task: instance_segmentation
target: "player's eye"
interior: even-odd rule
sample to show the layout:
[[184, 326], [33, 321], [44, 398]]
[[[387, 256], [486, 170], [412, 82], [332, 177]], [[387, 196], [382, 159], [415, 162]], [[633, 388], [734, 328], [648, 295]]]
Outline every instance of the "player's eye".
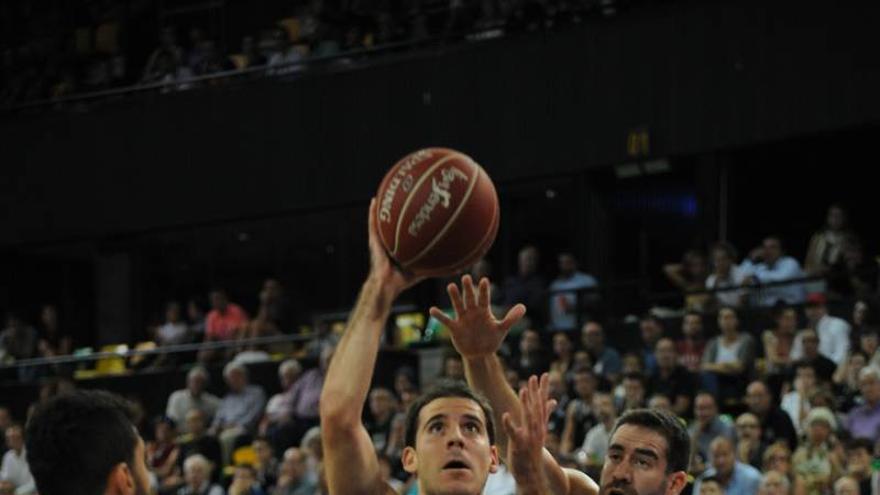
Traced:
[[430, 424], [428, 428], [429, 433], [430, 432], [437, 432], [442, 431], [444, 425], [440, 422], [435, 422], [431, 424]]
[[470, 422], [472, 423], [469, 423], [465, 424], [465, 430], [472, 433], [479, 433], [480, 431], [480, 426], [476, 423]]

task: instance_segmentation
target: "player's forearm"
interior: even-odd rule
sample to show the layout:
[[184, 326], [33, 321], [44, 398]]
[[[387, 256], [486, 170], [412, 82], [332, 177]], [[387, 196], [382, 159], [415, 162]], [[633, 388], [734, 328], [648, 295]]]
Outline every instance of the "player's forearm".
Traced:
[[[487, 398], [493, 409], [493, 418], [496, 425], [502, 425], [502, 417], [505, 412], [509, 412], [512, 416], [512, 420], [516, 423], [521, 423], [522, 419], [519, 400], [516, 394], [506, 381], [502, 365], [495, 354], [486, 356], [464, 359], [464, 365], [465, 373], [468, 384]], [[500, 455], [506, 456], [507, 450], [507, 438], [503, 428], [497, 427], [496, 442]]]
[[332, 418], [331, 423], [339, 424], [348, 421], [360, 424], [363, 405], [367, 397], [378, 353], [378, 348], [385, 322], [389, 314], [394, 295], [389, 293], [377, 280], [368, 279], [364, 284], [346, 329], [337, 347], [327, 373], [320, 400], [321, 417], [327, 419]]
[[[512, 416], [512, 420], [517, 423], [522, 422], [522, 415], [519, 400], [515, 392], [506, 381], [502, 365], [496, 355], [490, 355], [477, 358], [468, 358], [464, 360], [465, 373], [468, 384], [474, 389], [484, 395], [489, 401], [493, 409], [493, 418], [496, 425], [502, 425], [502, 417], [505, 412], [509, 412]], [[568, 483], [565, 473], [548, 451], [543, 449], [544, 476], [541, 477], [550, 486], [550, 493], [560, 495], [568, 493]], [[496, 433], [496, 445], [502, 458], [506, 457], [508, 440], [503, 428], [498, 427]], [[503, 459], [509, 463], [513, 461], [509, 459]], [[546, 494], [546, 490], [538, 493]], [[541, 483], [542, 488], [545, 483]]]

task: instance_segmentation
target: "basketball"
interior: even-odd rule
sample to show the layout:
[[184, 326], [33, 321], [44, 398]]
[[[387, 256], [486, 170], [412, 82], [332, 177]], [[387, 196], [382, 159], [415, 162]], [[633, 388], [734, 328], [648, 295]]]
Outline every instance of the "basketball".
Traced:
[[403, 269], [422, 276], [445, 276], [457, 273], [473, 264], [486, 254], [494, 242], [499, 226], [500, 210], [498, 198], [494, 185], [485, 170], [466, 154], [447, 148], [427, 148], [409, 154], [396, 163], [387, 173], [381, 183], [377, 193], [376, 219], [380, 238], [386, 250]]

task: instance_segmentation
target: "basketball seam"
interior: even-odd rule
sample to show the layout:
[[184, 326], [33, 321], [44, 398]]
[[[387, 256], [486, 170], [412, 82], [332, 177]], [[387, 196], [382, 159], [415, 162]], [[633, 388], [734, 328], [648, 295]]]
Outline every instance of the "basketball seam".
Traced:
[[441, 230], [425, 248], [418, 254], [403, 264], [408, 266], [416, 262], [429, 252], [435, 245], [443, 239], [462, 212], [465, 206], [468, 202], [477, 183], [480, 177], [480, 168], [476, 163], [469, 159], [470, 162], [475, 172], [466, 192], [456, 209]]
[[460, 260], [438, 269], [435, 271], [441, 272], [445, 272], [452, 269], [456, 269], [465, 268], [462, 266], [458, 266], [460, 263], [468, 261], [474, 254], [484, 248], [484, 244], [492, 233], [495, 220], [500, 212], [497, 200], [493, 209], [493, 215], [492, 220], [489, 224], [489, 227], [475, 249], [470, 252]]
[[[398, 214], [397, 225], [395, 231], [395, 244], [391, 255], [396, 256], [400, 246], [400, 240], [399, 240], [401, 228], [407, 210], [419, 188], [423, 185], [436, 169], [451, 159], [462, 155], [456, 153], [452, 153], [440, 159], [435, 163], [426, 171], [421, 176], [411, 190]], [[406, 264], [401, 261], [401, 264]]]

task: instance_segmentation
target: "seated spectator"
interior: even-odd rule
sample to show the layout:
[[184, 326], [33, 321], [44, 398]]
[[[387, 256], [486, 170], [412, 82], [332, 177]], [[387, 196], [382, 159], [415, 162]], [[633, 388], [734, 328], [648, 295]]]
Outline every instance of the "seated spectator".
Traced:
[[248, 384], [248, 371], [242, 364], [233, 361], [227, 364], [224, 369], [224, 375], [228, 388], [228, 393], [224, 396], [216, 413], [209, 432], [219, 438], [223, 455], [224, 465], [228, 465], [232, 455], [234, 445], [238, 437], [251, 433], [255, 430], [266, 401], [262, 387]]
[[579, 320], [589, 307], [595, 305], [598, 300], [598, 293], [594, 291], [586, 291], [598, 288], [598, 282], [594, 277], [578, 270], [578, 262], [572, 253], [564, 252], [558, 255], [558, 264], [559, 276], [549, 285], [550, 299], [549, 305], [550, 311], [550, 329], [557, 331], [573, 332], [578, 328]]
[[616, 403], [617, 410], [622, 414], [632, 409], [638, 409], [646, 407], [647, 392], [646, 391], [646, 381], [643, 373], [631, 372], [624, 375], [622, 382], [623, 395], [617, 398]]
[[693, 440], [694, 456], [700, 456], [704, 463], [710, 459], [710, 443], [717, 437], [724, 437], [731, 440], [735, 439], [735, 432], [734, 427], [719, 416], [717, 403], [713, 395], [706, 392], [701, 392], [696, 395], [694, 403], [694, 420], [691, 424], [689, 430], [690, 435]]
[[689, 417], [692, 411], [692, 404], [693, 396], [697, 389], [697, 380], [695, 375], [679, 364], [675, 351], [675, 346], [672, 340], [668, 338], [661, 338], [656, 344], [654, 354], [656, 358], [657, 366], [654, 373], [649, 375], [647, 387], [651, 394], [661, 394], [669, 398], [674, 414], [680, 417]]
[[278, 280], [270, 278], [264, 281], [259, 295], [260, 307], [265, 309], [267, 320], [272, 322], [282, 331], [288, 331], [288, 301], [285, 296], [284, 289]]
[[605, 344], [604, 332], [602, 327], [598, 322], [592, 321], [585, 324], [582, 330], [581, 337], [581, 342], [584, 350], [588, 352], [594, 364], [593, 369], [597, 375], [603, 376], [611, 382], [616, 384], [622, 370], [622, 364], [620, 356], [616, 350]]
[[702, 252], [695, 250], [690, 250], [685, 253], [681, 262], [668, 264], [663, 267], [664, 274], [673, 286], [685, 293], [685, 310], [701, 312], [705, 310], [710, 299], [710, 295], [704, 292], [708, 273], [706, 256]]
[[743, 303], [746, 295], [745, 291], [741, 288], [747, 275], [742, 269], [735, 264], [737, 257], [736, 249], [730, 244], [726, 242], [718, 242], [711, 249], [713, 264], [713, 272], [707, 277], [705, 285], [706, 289], [713, 290], [712, 296], [715, 307], [728, 307], [739, 308]]
[[566, 455], [571, 453], [575, 447], [582, 444], [588, 430], [592, 428], [598, 421], [592, 407], [593, 399], [596, 390], [597, 380], [591, 369], [587, 368], [579, 368], [573, 372], [573, 381], [574, 398], [567, 404], [565, 424], [560, 440], [560, 451]]
[[60, 329], [57, 310], [55, 306], [47, 304], [43, 306], [40, 315], [41, 326], [38, 347], [39, 357], [51, 357], [71, 354], [73, 345], [71, 337], [65, 333]]
[[778, 442], [768, 446], [764, 453], [763, 466], [764, 473], [776, 472], [784, 476], [791, 486], [793, 495], [803, 495], [807, 492], [802, 479], [796, 475], [792, 463], [792, 452], [784, 442]]
[[393, 445], [392, 438], [392, 425], [397, 414], [397, 401], [391, 391], [386, 388], [380, 387], [372, 389], [368, 397], [370, 416], [369, 420], [365, 422], [365, 426], [372, 440], [375, 450], [386, 455], [397, 454]]
[[765, 330], [762, 335], [762, 342], [764, 347], [765, 363], [765, 373], [778, 375], [786, 372], [793, 360], [792, 351], [796, 337], [798, 324], [797, 309], [783, 304], [773, 308], [773, 318], [776, 324], [773, 329]]
[[19, 425], [14, 424], [6, 428], [5, 434], [6, 452], [3, 456], [0, 466], [0, 493], [8, 493], [14, 495], [36, 495], [36, 485], [28, 464], [23, 428]]
[[182, 487], [177, 490], [177, 495], [224, 495], [223, 488], [211, 482], [213, 469], [214, 465], [207, 459], [203, 456], [199, 454], [195, 454], [186, 458], [183, 464], [185, 483]]
[[700, 489], [697, 495], [725, 495], [726, 493], [720, 481], [716, 476], [711, 476], [700, 480]]
[[577, 456], [578, 462], [582, 467], [594, 468], [602, 466], [606, 456], [608, 445], [617, 417], [617, 412], [611, 395], [605, 392], [595, 392], [592, 407], [599, 422], [588, 431], [581, 447], [581, 453]]
[[[763, 476], [758, 491], [758, 495], [792, 495], [792, 483], [785, 474], [772, 470], [766, 472]], [[802, 493], [798, 493], [797, 495], [802, 495]]]
[[[209, 381], [208, 371], [202, 366], [195, 366], [187, 373], [187, 387], [172, 393], [169, 397], [166, 409], [166, 416], [172, 419], [176, 424], [183, 425], [189, 411], [195, 409], [201, 410], [209, 420], [213, 418], [220, 404], [220, 399], [205, 391]], [[187, 432], [186, 428], [182, 428], [182, 432]]]
[[641, 339], [641, 355], [644, 366], [644, 372], [650, 374], [656, 371], [657, 364], [654, 352], [657, 343], [664, 335], [664, 327], [661, 321], [656, 317], [648, 313], [642, 317], [639, 322], [640, 335]]
[[319, 366], [305, 371], [288, 392], [293, 413], [290, 422], [285, 428], [285, 445], [289, 446], [298, 444], [305, 433], [311, 428], [319, 424], [319, 416], [318, 405], [326, 371], [335, 350], [331, 345], [323, 349], [319, 363]]
[[280, 466], [278, 481], [275, 488], [270, 495], [314, 495], [316, 488], [314, 482], [310, 481], [307, 475], [308, 468], [307, 457], [299, 448], [291, 447], [284, 452], [283, 458]]
[[795, 452], [792, 459], [795, 472], [803, 481], [808, 495], [819, 495], [828, 492], [832, 487], [833, 481], [842, 474], [843, 458], [843, 449], [832, 434], [836, 428], [836, 421], [832, 412], [826, 408], [814, 408], [805, 420], [806, 439]]
[[159, 39], [159, 45], [150, 55], [144, 68], [141, 82], [146, 84], [159, 82], [165, 80], [169, 75], [173, 78], [176, 74], [178, 68], [183, 64], [183, 53], [181, 48], [178, 44], [174, 28], [170, 27], [166, 27], [161, 31]]
[[[379, 453], [377, 456], [377, 460], [379, 464], [380, 478], [383, 482], [391, 487], [395, 494], [403, 494], [405, 486], [403, 482], [392, 476], [393, 470], [393, 464], [391, 459], [386, 455]], [[489, 485], [492, 480], [492, 476], [491, 474], [484, 489], [488, 489]]]
[[272, 447], [269, 441], [266, 437], [258, 436], [253, 440], [252, 445], [256, 458], [256, 463], [255, 468], [257, 475], [257, 481], [260, 485], [267, 493], [276, 484], [279, 473], [279, 465], [278, 461], [275, 457]]
[[561, 374], [551, 371], [548, 375], [549, 398], [555, 400], [557, 404], [555, 409], [551, 412], [548, 421], [548, 433], [552, 433], [561, 437], [565, 425], [566, 413], [568, 405], [571, 399], [568, 388], [568, 384], [565, 379]]
[[146, 443], [145, 450], [148, 468], [155, 474], [160, 490], [166, 490], [174, 487], [179, 460], [180, 450], [176, 442], [176, 424], [168, 417], [159, 417], [154, 422], [154, 440]]
[[658, 394], [654, 394], [648, 399], [647, 408], [650, 409], [655, 409], [664, 411], [670, 414], [675, 415], [675, 413], [672, 407], [672, 403], [666, 395]]
[[504, 285], [502, 306], [511, 307], [522, 302], [528, 307], [532, 324], [540, 326], [544, 324], [546, 311], [545, 304], [545, 289], [548, 285], [538, 271], [539, 263], [539, 252], [535, 246], [526, 246], [519, 251], [518, 258], [518, 270], [517, 275], [511, 276], [506, 279]]
[[228, 489], [228, 495], [266, 495], [266, 493], [262, 488], [257, 480], [257, 473], [255, 467], [246, 463], [236, 466], [232, 482]]
[[843, 476], [836, 480], [833, 485], [834, 491], [834, 495], [860, 495], [860, 486], [857, 480], [849, 476]]
[[[185, 424], [188, 432], [179, 436], [177, 441], [180, 448], [180, 452], [179, 459], [184, 460], [196, 455], [202, 456], [214, 466], [221, 467], [223, 464], [221, 447], [219, 441], [213, 436], [207, 435], [208, 421], [204, 412], [198, 409], [192, 409], [187, 413]], [[184, 463], [181, 467], [186, 471]]]
[[766, 445], [771, 445], [780, 441], [785, 442], [789, 449], [797, 448], [797, 434], [789, 416], [775, 405], [770, 389], [764, 381], [756, 380], [749, 384], [746, 390], [745, 400], [749, 411], [759, 418], [761, 425], [762, 439]]
[[850, 354], [846, 366], [839, 368], [834, 377], [834, 382], [837, 387], [837, 391], [839, 399], [839, 410], [844, 413], [848, 412], [855, 406], [860, 394], [859, 387], [859, 374], [863, 368], [868, 365], [868, 358], [862, 351], [856, 350]]
[[[808, 320], [808, 327], [816, 331], [819, 338], [819, 352], [833, 361], [837, 365], [844, 363], [850, 346], [850, 326], [845, 320], [829, 315], [826, 304], [826, 295], [819, 293], [813, 293], [808, 296], [805, 309]], [[792, 351], [792, 358], [797, 359], [803, 358], [803, 343], [796, 337]]]
[[827, 211], [825, 226], [819, 231], [813, 234], [809, 242], [807, 253], [804, 262], [804, 271], [811, 276], [825, 276], [832, 267], [842, 261], [843, 257], [845, 239], [852, 234], [847, 224], [847, 213], [841, 205], [832, 204]]
[[196, 342], [204, 340], [205, 334], [205, 316], [202, 307], [196, 299], [190, 299], [187, 304], [187, 318], [188, 332]]
[[873, 300], [866, 298], [855, 300], [850, 321], [852, 326], [851, 336], [856, 337], [860, 336], [862, 328], [871, 324], [876, 323], [876, 310]]
[[694, 311], [689, 311], [685, 313], [682, 322], [682, 332], [683, 338], [676, 342], [676, 351], [680, 364], [693, 373], [699, 373], [706, 344], [703, 334], [703, 318], [701, 313]]
[[404, 366], [396, 369], [394, 376], [394, 392], [402, 401], [403, 396], [409, 392], [417, 392], [419, 387], [417, 383], [414, 369], [408, 366]]
[[868, 363], [876, 366], [880, 366], [880, 331], [876, 327], [868, 326], [864, 326], [861, 330], [858, 340], [859, 346], [859, 350], [868, 357]]
[[832, 267], [828, 275], [828, 292], [836, 298], [869, 297], [876, 293], [878, 285], [878, 263], [874, 260], [865, 256], [863, 244], [856, 237], [850, 236], [844, 242], [843, 259]]
[[572, 365], [574, 347], [567, 333], [563, 332], [558, 332], [553, 335], [552, 343], [554, 358], [550, 365], [549, 370], [558, 372], [564, 376], [569, 377], [569, 371], [574, 369]]
[[454, 380], [465, 381], [465, 376], [463, 360], [454, 350], [449, 349], [444, 358], [442, 377]]
[[755, 355], [755, 343], [750, 334], [739, 332], [739, 322], [736, 312], [731, 308], [722, 308], [718, 314], [718, 324], [721, 331], [721, 335], [710, 340], [705, 350], [701, 367], [703, 384], [706, 389], [715, 394], [723, 401], [736, 400], [740, 398], [742, 389], [753, 370]]
[[711, 443], [711, 467], [704, 472], [697, 480], [694, 485], [694, 493], [700, 493], [702, 480], [715, 477], [719, 481], [726, 495], [754, 495], [758, 490], [762, 477], [760, 471], [749, 465], [736, 460], [733, 441], [729, 438], [723, 436], [714, 439]]
[[[174, 301], [167, 303], [165, 310], [165, 322], [156, 329], [155, 336], [155, 344], [160, 347], [177, 345], [186, 343], [191, 341], [191, 337], [188, 325], [181, 320], [181, 309], [179, 303]], [[158, 355], [152, 365], [154, 367], [161, 367], [175, 364], [178, 360], [179, 354], [162, 353]]]
[[11, 363], [19, 360], [35, 358], [37, 354], [38, 338], [38, 334], [36, 330], [25, 322], [16, 313], [8, 313], [6, 319], [6, 328], [0, 334], [0, 362], [7, 363]]
[[767, 236], [761, 246], [753, 250], [749, 258], [739, 266], [747, 274], [744, 284], [762, 286], [754, 298], [756, 305], [767, 308], [772, 307], [781, 301], [787, 304], [801, 304], [805, 299], [805, 289], [803, 283], [794, 283], [766, 286], [762, 285], [779, 283], [803, 278], [804, 274], [798, 261], [791, 257], [783, 254], [782, 242], [778, 236]]
[[[214, 289], [210, 295], [212, 310], [207, 314], [205, 326], [205, 342], [234, 340], [246, 325], [248, 321], [248, 317], [244, 310], [236, 304], [229, 301], [228, 297], [223, 289]], [[210, 361], [224, 354], [211, 349], [202, 349], [199, 353], [199, 360], [203, 362]], [[230, 357], [235, 350], [230, 346], [225, 353], [226, 357]]]
[[[259, 431], [261, 435], [268, 435], [271, 437], [277, 429], [289, 421], [293, 413], [291, 401], [292, 397], [289, 392], [302, 373], [302, 368], [299, 362], [294, 359], [288, 359], [281, 363], [278, 368], [278, 376], [281, 388], [280, 392], [272, 396], [267, 403], [264, 414], [259, 426]], [[277, 449], [278, 445], [272, 445]]]
[[829, 382], [833, 380], [833, 376], [837, 369], [835, 362], [820, 353], [820, 340], [815, 330], [807, 329], [800, 332], [797, 337], [803, 351], [799, 360], [812, 364], [817, 374], [818, 379], [823, 382]]
[[856, 438], [848, 442], [845, 447], [846, 461], [846, 475], [852, 478], [857, 482], [858, 488], [854, 493], [855, 495], [862, 494], [873, 495], [872, 487], [880, 480], [880, 475], [874, 472], [872, 467], [874, 446], [872, 440], [864, 438]]
[[815, 392], [818, 383], [815, 369], [809, 362], [799, 361], [794, 366], [794, 370], [795, 376], [793, 382], [793, 389], [783, 396], [781, 402], [781, 409], [788, 414], [799, 436], [803, 433], [803, 424], [811, 408], [810, 402], [810, 398]]
[[736, 438], [736, 457], [738, 461], [752, 466], [760, 470], [763, 463], [763, 457], [766, 446], [761, 437], [761, 429], [759, 419], [753, 413], [746, 412], [737, 417], [735, 422]]
[[866, 438], [875, 439], [880, 438], [880, 368], [872, 366], [867, 366], [859, 373], [859, 388], [861, 393], [862, 405], [853, 408], [846, 417], [845, 428], [853, 438]]
[[515, 364], [522, 376], [539, 375], [548, 370], [549, 366], [548, 358], [542, 347], [541, 339], [537, 331], [532, 329], [525, 329], [520, 336], [519, 347], [519, 352]]
[[176, 345], [185, 343], [190, 341], [188, 326], [181, 319], [181, 309], [179, 303], [173, 301], [166, 304], [165, 315], [165, 323], [158, 327], [156, 334], [156, 343], [161, 346]]

